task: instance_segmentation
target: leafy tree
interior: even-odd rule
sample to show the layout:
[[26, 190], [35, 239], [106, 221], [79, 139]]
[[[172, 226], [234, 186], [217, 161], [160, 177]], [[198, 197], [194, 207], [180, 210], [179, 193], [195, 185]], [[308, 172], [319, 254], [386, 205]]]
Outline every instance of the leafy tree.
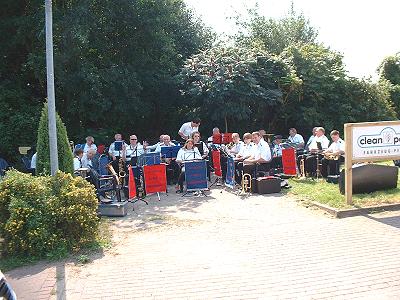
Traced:
[[178, 79], [182, 87], [181, 91], [183, 95], [194, 99], [193, 106], [197, 112], [208, 117], [214, 121], [225, 119], [225, 129], [228, 130], [228, 120], [234, 121], [247, 120], [258, 111], [266, 111], [271, 107], [283, 101], [285, 89], [290, 89], [296, 77], [289, 67], [280, 59], [267, 53], [259, 48], [247, 49], [248, 48], [215, 46], [189, 58], [182, 69]]
[[[48, 117], [48, 107], [46, 102], [43, 108], [38, 130], [37, 141], [37, 166], [36, 170], [38, 174], [50, 174], [50, 157], [49, 140]], [[69, 140], [67, 134], [66, 128], [58, 114], [56, 114], [57, 143], [58, 154], [59, 170], [68, 173], [73, 173], [73, 157], [71, 149], [69, 145]]]
[[318, 35], [318, 30], [311, 26], [310, 21], [301, 13], [295, 11], [292, 4], [291, 9], [287, 15], [279, 19], [267, 18], [259, 14], [257, 8], [248, 10], [249, 17], [248, 20], [242, 20], [238, 19], [238, 23], [242, 28], [240, 33], [236, 37], [237, 42], [242, 45], [251, 45], [255, 43], [261, 42], [269, 53], [280, 54], [286, 48], [293, 45], [315, 43]]
[[397, 113], [397, 117], [400, 118], [400, 53], [395, 54], [397, 55], [386, 57], [380, 65], [378, 69], [381, 81], [388, 81], [390, 84], [390, 93], [391, 99], [393, 103]]

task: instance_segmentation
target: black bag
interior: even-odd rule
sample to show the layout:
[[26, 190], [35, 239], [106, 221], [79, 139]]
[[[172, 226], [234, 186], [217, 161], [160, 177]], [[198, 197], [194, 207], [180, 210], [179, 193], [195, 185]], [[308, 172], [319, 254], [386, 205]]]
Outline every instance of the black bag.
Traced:
[[269, 176], [267, 177], [261, 177], [256, 179], [257, 192], [260, 194], [280, 193], [281, 189], [281, 179], [277, 177]]

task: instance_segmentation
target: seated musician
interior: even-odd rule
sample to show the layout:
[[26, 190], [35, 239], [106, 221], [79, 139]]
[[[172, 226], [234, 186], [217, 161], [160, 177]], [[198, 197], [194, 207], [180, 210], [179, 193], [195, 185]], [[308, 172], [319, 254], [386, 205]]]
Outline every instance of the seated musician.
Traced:
[[87, 138], [86, 136], [86, 143], [83, 150], [85, 152], [83, 153], [87, 153], [90, 149], [96, 150], [94, 151], [97, 151], [97, 147], [94, 143], [94, 138], [92, 136], [88, 136]]
[[272, 152], [272, 156], [271, 167], [275, 169], [282, 169], [282, 136], [280, 135], [275, 135], [274, 138]]
[[93, 166], [92, 160], [95, 156], [97, 152], [96, 151], [95, 149], [91, 149], [86, 153], [84, 153], [81, 159], [81, 162], [82, 168], [92, 168]]
[[199, 131], [199, 127], [201, 122], [200, 118], [192, 118], [194, 119], [190, 122], [187, 122], [182, 125], [178, 132], [179, 136], [184, 140], [190, 139], [193, 132], [198, 131]]
[[303, 149], [305, 145], [303, 137], [299, 134], [298, 134], [296, 129], [294, 128], [290, 128], [289, 130], [289, 134], [288, 141], [297, 149]]
[[210, 136], [207, 140], [208, 147], [209, 146], [211, 146], [211, 144], [214, 144], [214, 135], [219, 135], [221, 134], [219, 129], [220, 128], [217, 127], [213, 128], [212, 135], [213, 136]]
[[[146, 151], [147, 150], [151, 152], [157, 152], [157, 150], [158, 146], [162, 145], [164, 142], [164, 136], [166, 135], [162, 134], [159, 138], [159, 142], [156, 143], [156, 144], [149, 146], [146, 147]], [[162, 150], [158, 151], [161, 152], [161, 151]]]
[[[110, 145], [108, 153], [112, 160], [112, 165], [115, 170], [118, 170], [118, 167], [119, 159], [122, 158], [122, 150], [123, 148], [128, 146], [122, 139], [122, 135], [118, 133], [116, 134], [115, 135], [115, 141]], [[117, 142], [122, 142], [122, 145], [121, 150], [117, 150], [115, 144]]]
[[244, 144], [240, 139], [240, 137], [238, 133], [232, 133], [233, 146], [229, 149], [228, 148], [228, 152], [230, 155], [235, 157], [240, 151]]
[[176, 161], [178, 163], [181, 165], [181, 172], [179, 176], [178, 181], [177, 193], [182, 193], [183, 191], [183, 185], [185, 178], [185, 171], [184, 162], [190, 161], [198, 159], [202, 159], [202, 157], [198, 149], [194, 147], [194, 142], [192, 139], [188, 139], [185, 143], [185, 145], [178, 151]]
[[345, 143], [340, 137], [339, 131], [333, 130], [330, 134], [332, 142], [328, 149], [323, 152], [324, 156], [322, 160], [322, 168], [321, 172], [323, 177], [327, 177], [329, 175], [339, 175], [340, 173], [339, 166], [341, 162], [344, 162], [344, 158], [343, 156], [345, 152]]
[[313, 175], [321, 175], [317, 174], [322, 170], [319, 169], [319, 165], [321, 161], [323, 156], [322, 152], [327, 149], [329, 145], [329, 141], [325, 134], [325, 129], [322, 127], [318, 127], [314, 138], [309, 146], [309, 153], [305, 159], [305, 169], [306, 173]]
[[272, 157], [270, 148], [267, 142], [263, 140], [261, 134], [257, 131], [252, 133], [252, 139], [254, 144], [254, 150], [251, 156], [243, 161], [243, 172], [249, 174], [254, 177], [256, 171], [270, 171], [270, 164]]
[[82, 149], [79, 148], [74, 151], [74, 157], [73, 162], [74, 172], [81, 168], [82, 168], [82, 158], [84, 153]]
[[[180, 168], [178, 164], [176, 162], [176, 158], [172, 158], [168, 157], [170, 158], [163, 158], [164, 163], [165, 162], [166, 166], [167, 184], [169, 185], [171, 184], [178, 179]], [[163, 135], [163, 142], [162, 144], [158, 144], [156, 149], [155, 150], [156, 153], [162, 153], [161, 148], [175, 146], [175, 144], [171, 142], [171, 139], [169, 135]]]
[[136, 135], [131, 135], [130, 138], [130, 144], [125, 146], [123, 146], [122, 157], [124, 162], [133, 166], [136, 166], [138, 157], [139, 157], [146, 152], [143, 146], [139, 141], [138, 143], [138, 139]]
[[304, 148], [305, 148], [306, 151], [310, 150], [309, 149], [309, 147], [313, 141], [316, 135], [317, 129], [320, 127], [314, 127], [312, 130], [312, 134], [308, 140]]
[[[207, 159], [209, 154], [209, 150], [207, 146], [204, 142], [200, 140], [201, 138], [201, 136], [199, 132], [197, 131], [192, 133], [192, 138], [194, 142], [194, 147], [197, 148], [203, 159]], [[208, 160], [207, 163], [207, 176], [210, 181], [211, 167]]]
[[243, 135], [243, 139], [244, 143], [240, 150], [240, 152], [234, 157], [235, 163], [235, 180], [239, 185], [241, 182], [243, 167], [243, 161], [248, 158], [250, 158], [254, 150], [254, 145], [252, 142], [252, 134], [250, 133], [246, 133]]

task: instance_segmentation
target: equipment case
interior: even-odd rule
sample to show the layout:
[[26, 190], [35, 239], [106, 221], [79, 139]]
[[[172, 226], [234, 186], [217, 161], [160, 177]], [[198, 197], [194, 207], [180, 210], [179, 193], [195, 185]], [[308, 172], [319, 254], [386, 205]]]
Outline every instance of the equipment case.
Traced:
[[267, 176], [269, 177], [261, 177], [256, 179], [257, 192], [260, 194], [280, 193], [281, 189], [281, 179], [277, 177], [271, 176]]

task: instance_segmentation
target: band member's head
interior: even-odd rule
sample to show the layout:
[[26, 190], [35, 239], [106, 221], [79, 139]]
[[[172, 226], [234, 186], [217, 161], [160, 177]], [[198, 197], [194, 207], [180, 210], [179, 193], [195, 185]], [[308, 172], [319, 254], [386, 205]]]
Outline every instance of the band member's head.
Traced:
[[93, 144], [94, 142], [94, 138], [92, 136], [88, 136], [87, 138], [86, 136], [86, 142], [88, 146], [89, 144], [89, 146]]
[[165, 142], [164, 141], [164, 136], [166, 136], [162, 134], [161, 136], [160, 134], [159, 141], [161, 143]]
[[130, 144], [132, 145], [136, 145], [137, 143], [137, 136], [135, 135], [131, 135], [130, 138]]
[[237, 133], [232, 133], [232, 139], [234, 143], [239, 143], [240, 139], [240, 135]]
[[316, 132], [316, 136], [319, 137], [324, 135], [325, 133], [325, 129], [322, 127], [317, 127]]
[[261, 137], [265, 136], [266, 135], [266, 131], [263, 129], [261, 129], [257, 132], [259, 132]]
[[189, 149], [189, 150], [193, 149], [194, 145], [194, 143], [193, 139], [190, 139], [186, 140], [184, 147], [185, 149]]
[[87, 155], [86, 153], [88, 159], [92, 159], [96, 154], [96, 150], [92, 149], [89, 149], [87, 153]]
[[79, 148], [75, 150], [74, 153], [75, 157], [82, 158], [84, 153], [83, 149]]
[[245, 144], [249, 144], [252, 140], [252, 134], [250, 133], [245, 133], [243, 136], [243, 140]]
[[275, 136], [274, 137], [274, 143], [278, 145], [282, 143], [282, 136], [281, 135], [277, 135]]
[[122, 135], [118, 133], [116, 134], [115, 135], [115, 141], [122, 141]]
[[293, 137], [297, 134], [297, 130], [294, 128], [290, 128], [289, 130], [289, 134], [292, 138]]
[[220, 131], [218, 127], [214, 127], [213, 130], [213, 135], [216, 134], [220, 134]]
[[339, 140], [340, 136], [340, 135], [339, 131], [335, 130], [333, 130], [330, 134], [331, 138], [333, 142], [337, 142]]
[[201, 135], [200, 134], [198, 131], [196, 131], [192, 133], [192, 138], [195, 144], [200, 142]]
[[252, 141], [256, 144], [258, 144], [260, 141], [262, 137], [259, 131], [256, 131], [252, 133]]
[[201, 119], [199, 118], [193, 118], [191, 122], [191, 126], [194, 127], [199, 127], [201, 122]]
[[320, 127], [314, 127], [312, 131], [314, 137], [316, 135], [317, 131], [317, 129]]
[[171, 140], [169, 135], [163, 135], [163, 142], [165, 145], [169, 145], [171, 141]]

